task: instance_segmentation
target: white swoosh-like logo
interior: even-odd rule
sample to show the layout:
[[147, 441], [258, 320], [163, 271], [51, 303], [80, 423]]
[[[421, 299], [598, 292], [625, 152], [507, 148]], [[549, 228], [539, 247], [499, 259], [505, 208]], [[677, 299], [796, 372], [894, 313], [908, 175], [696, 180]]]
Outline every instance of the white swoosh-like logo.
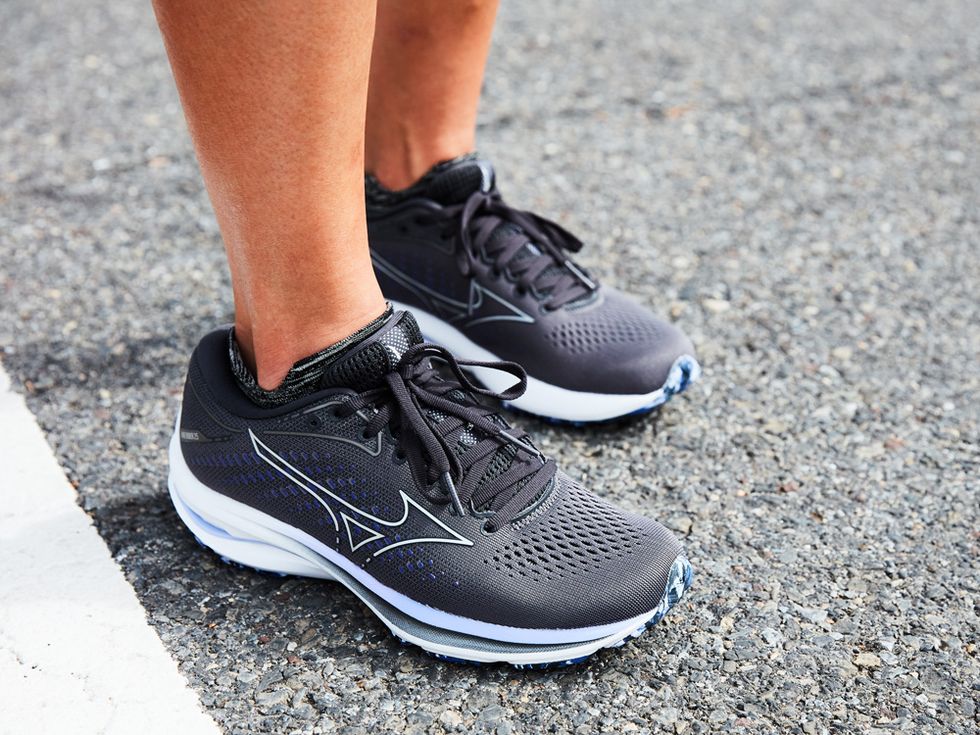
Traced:
[[[400, 489], [399, 493], [403, 504], [403, 512], [401, 518], [395, 521], [383, 519], [363, 511], [329, 490], [286, 461], [265, 444], [249, 428], [248, 433], [257, 456], [280, 474], [309, 494], [325, 509], [338, 533], [342, 521], [346, 534], [348, 543], [352, 552], [367, 544], [377, 540], [392, 540], [388, 544], [373, 553], [373, 558], [403, 545], [425, 543], [440, 543], [472, 546], [473, 542], [447, 526]], [[411, 516], [414, 528], [421, 524], [433, 533], [440, 531], [446, 535], [432, 535], [428, 532], [423, 536], [406, 537], [401, 530]], [[332, 507], [333, 502], [341, 507], [336, 510]], [[358, 539], [354, 539], [354, 528], [358, 533]], [[332, 503], [328, 503], [324, 496], [330, 499]]]
[[[470, 282], [470, 289], [467, 303], [443, 295], [419, 282], [393, 266], [383, 258], [372, 252], [372, 259], [376, 268], [401, 285], [414, 293], [424, 302], [428, 300], [436, 303], [446, 311], [450, 322], [462, 322], [463, 326], [470, 327], [481, 323], [497, 321], [511, 321], [531, 324], [535, 321], [533, 317], [494, 292], [479, 285], [474, 277]], [[499, 306], [503, 313], [494, 313], [488, 307]]]

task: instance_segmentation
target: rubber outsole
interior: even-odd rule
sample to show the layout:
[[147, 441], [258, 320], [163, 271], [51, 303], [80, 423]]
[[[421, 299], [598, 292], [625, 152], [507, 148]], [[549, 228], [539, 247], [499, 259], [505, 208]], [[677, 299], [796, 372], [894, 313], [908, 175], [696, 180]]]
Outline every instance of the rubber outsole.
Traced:
[[[624, 622], [624, 626], [590, 640], [548, 643], [511, 642], [483, 637], [427, 623], [395, 606], [318, 552], [291, 539], [283, 542], [282, 546], [269, 542], [268, 538], [279, 538], [274, 531], [264, 540], [255, 533], [256, 526], [237, 513], [227, 519], [232, 531], [221, 526], [212, 506], [207, 518], [193, 508], [177, 487], [181, 458], [175, 462], [174, 451], [179, 451], [179, 438], [175, 436], [171, 443], [170, 495], [179, 516], [200, 544], [214, 551], [223, 562], [281, 576], [302, 576], [338, 581], [356, 595], [389, 629], [395, 637], [404, 643], [413, 645], [442, 660], [475, 664], [506, 663], [518, 668], [545, 668], [575, 664], [585, 660], [600, 650], [617, 647], [639, 636], [662, 619], [690, 587], [693, 577], [692, 567], [683, 555], [677, 557], [671, 567], [667, 586], [657, 606], [646, 615]], [[240, 504], [204, 487], [207, 493], [220, 497], [222, 503]], [[253, 520], [264, 514], [251, 509]]]
[[[626, 418], [645, 415], [663, 405], [674, 396], [683, 392], [700, 378], [702, 370], [695, 356], [684, 354], [676, 358], [662, 386], [646, 394], [630, 394], [594, 393], [561, 388], [529, 375], [527, 391], [515, 401], [503, 403], [506, 408], [539, 417], [549, 422], [564, 425], [582, 426], [615, 422]], [[426, 340], [443, 345], [461, 358], [498, 362], [501, 358], [473, 342], [455, 327], [436, 316], [418, 308], [391, 299], [394, 308], [409, 311], [414, 315]], [[471, 372], [487, 387], [499, 391], [509, 386], [514, 381], [508, 376], [490, 369], [472, 368]]]

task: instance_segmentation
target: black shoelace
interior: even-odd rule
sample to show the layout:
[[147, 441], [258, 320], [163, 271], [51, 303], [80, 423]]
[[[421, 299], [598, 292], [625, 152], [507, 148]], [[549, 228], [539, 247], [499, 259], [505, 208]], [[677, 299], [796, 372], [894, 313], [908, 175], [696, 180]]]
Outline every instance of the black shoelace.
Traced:
[[[407, 349], [395, 367], [384, 376], [385, 384], [357, 394], [336, 410], [341, 418], [366, 409], [373, 410], [364, 430], [364, 438], [375, 437], [387, 426], [399, 444], [399, 455], [409, 462], [415, 481], [431, 501], [450, 503], [459, 516], [476, 510], [492, 514], [484, 527], [489, 532], [493, 532], [514, 519], [545, 490], [557, 471], [554, 460], [546, 459], [533, 445], [527, 433], [504, 424], [494, 412], [478, 403], [457, 400], [450, 394], [460, 391], [507, 401], [516, 399], [526, 390], [527, 378], [523, 368], [512, 362], [457, 361], [445, 348], [430, 344], [417, 344]], [[499, 393], [477, 386], [462, 371], [461, 366], [494, 368], [513, 375], [519, 383]], [[491, 479], [481, 482], [490, 463], [506, 443], [516, 449], [509, 467]], [[476, 440], [460, 454], [450, 446], [448, 436], [465, 427], [471, 427]], [[455, 380], [443, 379], [433, 363], [433, 358], [448, 365]], [[426, 417], [427, 410], [440, 413], [444, 418], [436, 422]]]
[[[464, 203], [443, 207], [442, 214], [455, 232], [447, 230], [443, 237], [458, 236], [457, 262], [462, 274], [468, 278], [473, 272], [473, 265], [481, 256], [493, 265], [493, 276], [503, 275], [515, 283], [516, 291], [522, 295], [531, 290], [543, 300], [543, 309], [555, 310], [595, 290], [597, 285], [588, 274], [568, 257], [567, 252], [579, 252], [583, 246], [581, 241], [558, 224], [531, 212], [512, 208], [505, 203], [496, 190], [488, 192], [478, 191], [472, 193]], [[500, 225], [511, 225], [501, 234], [494, 235]], [[529, 253], [524, 247], [530, 242], [534, 249]]]

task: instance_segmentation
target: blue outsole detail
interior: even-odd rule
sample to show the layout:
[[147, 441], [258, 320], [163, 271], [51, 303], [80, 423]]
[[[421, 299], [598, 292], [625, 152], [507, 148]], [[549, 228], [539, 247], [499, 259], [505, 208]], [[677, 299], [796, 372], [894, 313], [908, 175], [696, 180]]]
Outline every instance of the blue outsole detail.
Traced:
[[214, 553], [224, 564], [240, 569], [281, 578], [292, 576], [292, 575], [282, 572], [260, 568], [243, 564], [224, 555], [219, 554], [212, 549], [195, 534], [194, 539], [198, 545]]
[[[683, 596], [693, 583], [693, 569], [688, 560], [681, 555], [674, 563], [671, 569], [666, 589], [660, 603], [651, 618], [620, 640], [607, 644], [602, 648], [617, 648], [639, 637], [662, 620], [667, 613]], [[547, 670], [560, 669], [585, 662], [604, 649], [600, 649], [592, 653], [573, 658], [550, 662], [529, 664], [507, 663], [512, 668], [522, 670]], [[430, 651], [414, 643], [395, 635], [394, 637], [404, 646], [418, 649], [437, 660], [449, 663], [478, 666], [496, 665], [494, 663], [472, 660]], [[239, 569], [250, 570], [279, 577], [288, 577], [293, 575], [244, 565], [212, 550], [198, 537], [194, 535], [195, 541], [202, 547], [210, 550], [224, 563]]]

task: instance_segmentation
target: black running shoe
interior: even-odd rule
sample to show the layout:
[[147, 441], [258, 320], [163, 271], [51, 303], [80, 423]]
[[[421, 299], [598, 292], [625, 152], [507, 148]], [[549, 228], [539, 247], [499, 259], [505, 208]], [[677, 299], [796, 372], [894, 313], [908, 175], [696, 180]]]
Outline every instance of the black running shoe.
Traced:
[[[226, 559], [262, 570], [336, 580], [348, 587], [400, 638], [444, 658], [534, 666], [569, 663], [636, 636], [666, 613], [690, 585], [691, 571], [680, 544], [661, 524], [617, 510], [571, 480], [535, 448], [528, 434], [510, 426], [478, 397], [492, 393], [473, 384], [445, 348], [423, 343], [412, 315], [397, 312], [381, 329], [349, 349], [326, 369], [316, 392], [277, 408], [259, 408], [243, 394], [229, 367], [227, 329], [206, 336], [192, 355], [178, 425], [170, 446], [170, 493], [179, 515], [197, 538]], [[522, 369], [513, 363], [493, 365], [517, 383], [502, 394], [504, 399], [515, 399], [525, 383]]]
[[[373, 263], [384, 295], [397, 307], [413, 311], [426, 337], [466, 359], [493, 361], [501, 359], [519, 362], [528, 372], [528, 390], [512, 404], [517, 408], [549, 418], [572, 422], [602, 421], [649, 411], [685, 389], [701, 372], [690, 340], [678, 329], [613, 288], [601, 285], [570, 258], [583, 244], [558, 225], [532, 213], [511, 208], [500, 198], [490, 164], [471, 155], [437, 165], [414, 186], [399, 192], [388, 191], [369, 175], [366, 179], [369, 235]], [[479, 379], [497, 391], [507, 384], [506, 376], [477, 369]]]

